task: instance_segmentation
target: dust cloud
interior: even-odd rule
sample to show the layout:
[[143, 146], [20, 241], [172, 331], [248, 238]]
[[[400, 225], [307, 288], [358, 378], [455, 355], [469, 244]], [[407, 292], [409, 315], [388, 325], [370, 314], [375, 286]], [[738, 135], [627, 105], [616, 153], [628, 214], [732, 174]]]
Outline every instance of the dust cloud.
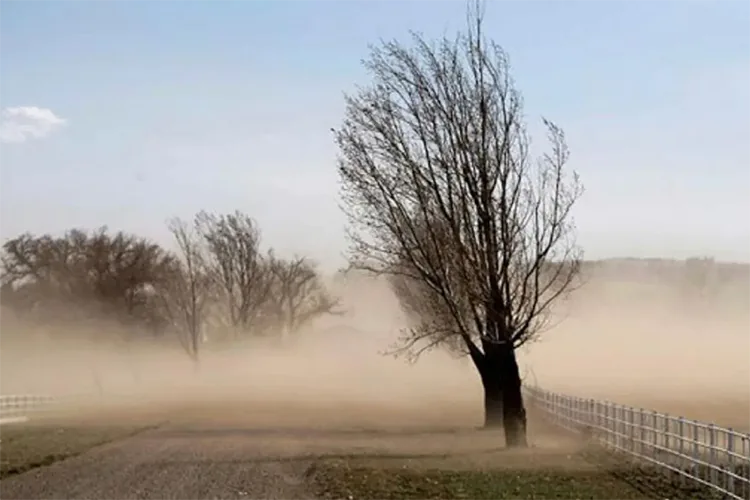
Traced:
[[575, 395], [604, 399], [750, 430], [750, 277], [747, 265], [726, 265], [732, 272], [702, 289], [678, 280], [666, 280], [649, 274], [647, 265], [634, 261], [626, 264], [614, 277], [594, 276], [557, 311], [558, 325], [523, 352], [522, 359], [531, 369], [531, 378], [546, 388]]
[[229, 406], [247, 404], [259, 424], [290, 425], [341, 425], [349, 427], [460, 426], [481, 424], [481, 387], [467, 360], [458, 360], [436, 351], [415, 365], [384, 355], [398, 335], [400, 313], [397, 302], [386, 286], [367, 281], [331, 286], [347, 312], [346, 316], [321, 319], [310, 328], [280, 342], [261, 339], [224, 346], [205, 343], [197, 370], [174, 338], [144, 339], [144, 333], [130, 332], [107, 321], [88, 319], [87, 324], [39, 326], [15, 317], [11, 311], [3, 311], [0, 377], [1, 394], [35, 393], [70, 397], [103, 395], [107, 401], [160, 406], [187, 419], [213, 419]]
[[[197, 370], [173, 338], [146, 339], [102, 319], [75, 325], [39, 325], [3, 308], [0, 353], [0, 390], [1, 394], [35, 393], [69, 397], [101, 394], [114, 401], [138, 401], [173, 412], [170, 418], [220, 418], [219, 407], [247, 402], [255, 420], [277, 425], [406, 426], [468, 427], [482, 424], [482, 395], [479, 380], [469, 361], [440, 352], [428, 353], [414, 365], [381, 354], [395, 342], [403, 322], [397, 302], [383, 282], [361, 277], [332, 285], [347, 311], [346, 316], [327, 318], [281, 345], [271, 341], [256, 341], [224, 348], [206, 346]], [[571, 394], [608, 399], [750, 429], [750, 294], [744, 277], [705, 295], [654, 280], [593, 277], [555, 311], [555, 324], [536, 342], [520, 352], [526, 382]]]

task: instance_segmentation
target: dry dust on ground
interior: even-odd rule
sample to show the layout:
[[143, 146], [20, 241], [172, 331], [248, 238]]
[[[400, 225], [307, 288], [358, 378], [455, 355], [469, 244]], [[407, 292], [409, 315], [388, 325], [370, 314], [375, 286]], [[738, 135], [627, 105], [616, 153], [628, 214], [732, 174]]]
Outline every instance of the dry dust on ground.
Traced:
[[[531, 467], [584, 468], [592, 466], [574, 458], [580, 443], [542, 424], [531, 423], [532, 450], [515, 454], [502, 450], [502, 435], [473, 430], [482, 423], [481, 386], [470, 363], [439, 352], [429, 353], [416, 366], [379, 354], [394, 341], [403, 322], [395, 300], [382, 283], [361, 279], [338, 286], [349, 316], [319, 322], [314, 328], [281, 346], [257, 342], [230, 349], [206, 348], [198, 372], [171, 341], [123, 341], [127, 335], [106, 335], [118, 329], [102, 321], [64, 328], [4, 320], [0, 370], [1, 393], [42, 393], [70, 397], [104, 394], [106, 406], [88, 407], [83, 422], [162, 424], [159, 428], [97, 448], [82, 455], [2, 481], [2, 498], [258, 498], [308, 498], [304, 477], [312, 462], [321, 456], [407, 460], [411, 465], [445, 463], [450, 467]], [[520, 356], [529, 383], [535, 381], [546, 388], [589, 397], [600, 397], [750, 430], [750, 315], [747, 302], [731, 297], [687, 309], [680, 295], [652, 285], [595, 283], [583, 288], [557, 312], [562, 321]]]

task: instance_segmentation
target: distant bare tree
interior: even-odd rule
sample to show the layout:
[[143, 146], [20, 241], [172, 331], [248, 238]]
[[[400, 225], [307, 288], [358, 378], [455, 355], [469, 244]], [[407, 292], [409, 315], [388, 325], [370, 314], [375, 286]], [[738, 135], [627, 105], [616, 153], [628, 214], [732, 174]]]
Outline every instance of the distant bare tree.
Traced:
[[211, 291], [211, 277], [207, 267], [204, 242], [195, 227], [178, 218], [170, 220], [168, 226], [178, 246], [178, 257], [169, 280], [165, 280], [163, 287], [158, 292], [162, 299], [166, 314], [177, 330], [180, 343], [192, 360], [198, 365], [204, 325], [206, 321]]
[[685, 260], [684, 267], [688, 289], [696, 295], [700, 297], [704, 296], [710, 287], [712, 275], [717, 267], [714, 258], [710, 257], [693, 257]]
[[290, 260], [280, 259], [270, 256], [270, 269], [274, 279], [272, 298], [269, 307], [276, 319], [275, 323], [286, 333], [294, 333], [317, 317], [327, 314], [339, 314], [338, 301], [331, 296], [322, 283], [315, 267], [309, 260], [301, 257], [296, 257]]
[[571, 209], [583, 191], [576, 175], [567, 173], [568, 151], [562, 130], [545, 119], [551, 151], [537, 160], [532, 159], [522, 111], [522, 100], [511, 77], [507, 58], [501, 47], [484, 39], [480, 7], [476, 3], [465, 33], [452, 40], [446, 38], [432, 43], [415, 34], [413, 48], [391, 41], [374, 48], [366, 64], [374, 83], [346, 99], [346, 119], [335, 135], [341, 155], [339, 169], [352, 246], [351, 266], [394, 278], [394, 287], [405, 309], [411, 312], [416, 324], [408, 331], [401, 347], [417, 354], [427, 347], [462, 344], [478, 370], [485, 392], [485, 426], [503, 425], [508, 446], [526, 446], [526, 417], [515, 350], [535, 338], [546, 326], [551, 305], [570, 290], [579, 269], [580, 250], [575, 245]]
[[238, 211], [232, 214], [218, 216], [204, 212], [199, 213], [196, 218], [196, 226], [207, 247], [207, 266], [210, 276], [214, 279], [221, 302], [226, 309], [229, 325], [236, 336], [241, 332], [251, 332], [257, 324], [261, 313], [270, 298], [273, 276], [265, 256], [261, 251], [261, 233], [255, 221], [250, 217]]

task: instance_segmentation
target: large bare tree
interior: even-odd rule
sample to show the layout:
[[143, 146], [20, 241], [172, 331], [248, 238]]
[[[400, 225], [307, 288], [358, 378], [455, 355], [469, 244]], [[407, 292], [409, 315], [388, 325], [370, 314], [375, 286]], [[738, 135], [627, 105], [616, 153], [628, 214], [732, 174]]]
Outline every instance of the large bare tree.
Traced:
[[391, 277], [396, 293], [414, 321], [401, 346], [415, 354], [435, 345], [461, 346], [471, 356], [485, 389], [485, 426], [503, 425], [508, 446], [526, 446], [526, 421], [516, 349], [530, 341], [547, 326], [551, 305], [571, 289], [579, 269], [580, 252], [575, 243], [571, 209], [583, 190], [575, 173], [567, 171], [568, 151], [561, 128], [544, 119], [550, 145], [549, 152], [533, 158], [524, 121], [521, 96], [514, 84], [505, 52], [483, 36], [479, 5], [469, 12], [467, 30], [455, 38], [430, 41], [414, 34], [412, 46], [393, 41], [375, 47], [365, 64], [373, 83], [346, 97], [346, 115], [342, 127], [334, 133], [339, 147], [343, 205], [348, 215], [352, 266]]
[[225, 310], [229, 326], [236, 337], [241, 333], [252, 332], [258, 325], [262, 311], [269, 301], [274, 278], [267, 259], [261, 248], [261, 233], [256, 222], [246, 214], [236, 211], [235, 213], [223, 215], [215, 215], [202, 212], [196, 216], [196, 226], [207, 247], [207, 264], [209, 273], [213, 278], [220, 296], [219, 301]]

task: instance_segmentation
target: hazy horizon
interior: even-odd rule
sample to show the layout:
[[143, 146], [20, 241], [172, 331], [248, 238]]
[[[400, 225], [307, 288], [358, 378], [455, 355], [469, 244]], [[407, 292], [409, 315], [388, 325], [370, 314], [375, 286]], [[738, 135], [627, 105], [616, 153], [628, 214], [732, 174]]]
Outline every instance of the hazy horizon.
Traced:
[[[258, 220], [268, 246], [308, 255], [330, 270], [344, 264], [344, 218], [337, 206], [336, 150], [330, 128], [339, 126], [343, 117], [343, 93], [369, 81], [359, 61], [368, 55], [367, 44], [393, 37], [407, 43], [409, 28], [434, 38], [463, 28], [464, 1], [406, 2], [3, 2], [0, 14], [0, 163], [0, 237], [4, 239], [25, 231], [57, 233], [75, 227], [130, 231], [171, 246], [165, 220], [174, 216], [189, 218], [199, 211], [226, 212], [239, 209]], [[627, 257], [681, 259], [703, 255], [730, 262], [750, 262], [750, 225], [737, 222], [750, 210], [750, 2], [486, 2], [486, 33], [508, 51], [516, 83], [525, 96], [527, 118], [536, 149], [542, 145], [541, 115], [565, 129], [571, 151], [571, 167], [580, 172], [586, 191], [575, 211], [579, 240], [587, 260]]]

